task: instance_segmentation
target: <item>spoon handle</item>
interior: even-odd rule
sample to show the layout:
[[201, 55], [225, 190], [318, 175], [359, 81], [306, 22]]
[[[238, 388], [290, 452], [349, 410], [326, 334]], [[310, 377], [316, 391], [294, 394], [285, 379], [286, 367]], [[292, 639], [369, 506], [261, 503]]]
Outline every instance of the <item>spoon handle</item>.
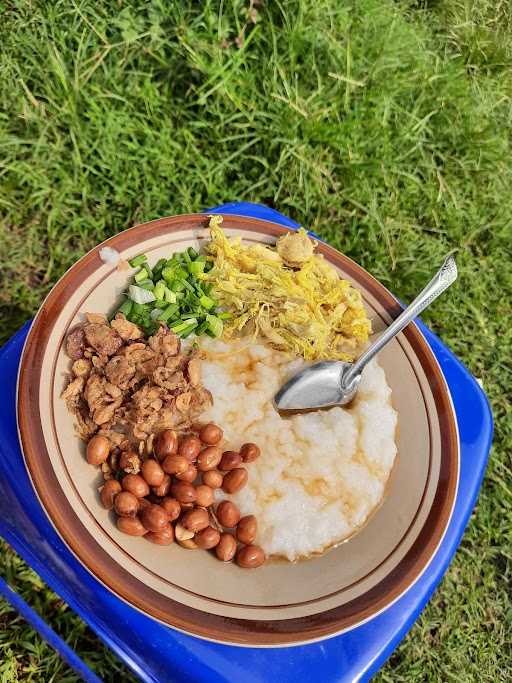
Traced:
[[353, 378], [360, 374], [365, 366], [382, 348], [427, 307], [457, 279], [457, 268], [453, 256], [448, 256], [439, 271], [414, 300], [393, 322], [385, 331], [359, 358], [345, 376], [343, 384], [347, 386]]

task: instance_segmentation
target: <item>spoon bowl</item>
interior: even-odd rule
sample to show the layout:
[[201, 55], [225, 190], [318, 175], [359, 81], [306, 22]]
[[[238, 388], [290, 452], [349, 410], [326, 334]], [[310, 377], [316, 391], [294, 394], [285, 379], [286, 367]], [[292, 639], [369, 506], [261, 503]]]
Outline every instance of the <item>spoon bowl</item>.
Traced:
[[321, 361], [309, 366], [289, 379], [281, 388], [274, 397], [274, 403], [280, 412], [284, 413], [303, 412], [328, 408], [337, 405], [344, 405], [351, 402], [357, 392], [360, 380], [360, 375], [354, 378], [348, 391], [343, 388], [343, 379], [352, 367], [352, 363], [340, 361]]

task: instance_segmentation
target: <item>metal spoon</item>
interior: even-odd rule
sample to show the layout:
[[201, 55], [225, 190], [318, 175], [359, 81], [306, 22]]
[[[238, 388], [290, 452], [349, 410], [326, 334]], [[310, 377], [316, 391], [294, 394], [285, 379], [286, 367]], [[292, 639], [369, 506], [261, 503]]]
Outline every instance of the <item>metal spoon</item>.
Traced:
[[379, 338], [353, 363], [338, 361], [322, 361], [307, 367], [295, 375], [284, 384], [274, 397], [274, 405], [280, 412], [313, 410], [347, 404], [353, 399], [358, 389], [364, 367], [379, 351], [457, 279], [457, 269], [455, 261], [452, 256], [447, 256], [440, 270], [410, 305], [402, 312]]

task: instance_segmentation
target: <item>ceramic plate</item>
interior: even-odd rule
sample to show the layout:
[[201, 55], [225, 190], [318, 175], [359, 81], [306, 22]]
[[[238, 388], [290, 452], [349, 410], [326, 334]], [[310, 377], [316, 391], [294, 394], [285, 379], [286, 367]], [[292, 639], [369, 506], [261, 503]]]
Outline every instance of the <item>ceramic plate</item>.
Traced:
[[[128, 274], [100, 261], [99, 245], [74, 265], [54, 287], [35, 318], [24, 348], [18, 383], [18, 424], [25, 460], [37, 494], [55, 528], [82, 564], [115, 594], [138, 609], [175, 628], [212, 640], [255, 646], [271, 646], [302, 643], [327, 637], [361, 624], [389, 606], [415, 582], [431, 560], [447, 527], [456, 495], [459, 467], [458, 434], [449, 392], [435, 357], [416, 326], [411, 325], [381, 353], [380, 360], [393, 391], [392, 400], [398, 414], [398, 455], [384, 503], [356, 536], [320, 557], [296, 563], [272, 562], [250, 572], [220, 562], [208, 553], [187, 551], [178, 546], [161, 547], [121, 534], [99, 502], [97, 488], [100, 483], [98, 472], [87, 464], [64, 402], [59, 398], [70, 363], [62, 348], [66, 333], [86, 311], [110, 312], [118, 295], [125, 289]], [[192, 245], [198, 250], [209, 236], [205, 215], [185, 215], [161, 219], [125, 231], [103, 243], [118, 250], [125, 260], [145, 251], [151, 262]], [[329, 246], [320, 244], [318, 250], [361, 290], [376, 332], [388, 323], [400, 309], [390, 293], [359, 266]], [[287, 230], [270, 222], [238, 216], [225, 216], [223, 226], [229, 236], [240, 235], [248, 242], [272, 243]]]

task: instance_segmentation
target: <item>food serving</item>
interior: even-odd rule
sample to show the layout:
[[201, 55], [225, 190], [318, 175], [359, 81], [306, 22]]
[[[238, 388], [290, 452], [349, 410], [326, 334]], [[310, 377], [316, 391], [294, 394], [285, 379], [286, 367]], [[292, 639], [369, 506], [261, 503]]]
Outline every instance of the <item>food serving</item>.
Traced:
[[391, 390], [376, 359], [365, 369], [358, 395], [351, 405], [284, 419], [275, 411], [271, 398], [283, 381], [307, 363], [319, 359], [353, 360], [362, 350], [372, 329], [359, 292], [314, 250], [316, 245], [303, 230], [282, 236], [275, 246], [228, 240], [222, 229], [220, 216], [210, 218], [210, 240], [202, 254], [191, 248], [151, 264], [143, 253], [128, 264], [136, 270], [111, 318], [92, 312], [66, 336], [66, 351], [71, 360], [71, 375], [62, 395], [75, 419], [78, 434], [86, 443], [87, 462], [101, 468], [104, 480], [99, 495], [104, 508], [114, 511], [118, 530], [133, 536], [142, 536], [156, 544], [169, 545], [176, 541], [185, 548], [210, 550], [221, 561], [235, 560], [241, 568], [258, 568], [267, 558], [280, 557], [293, 561], [321, 553], [358, 532], [383, 499], [396, 454], [395, 434], [397, 415], [391, 404]]
[[[373, 509], [367, 500], [368, 517], [357, 519], [340, 479], [349, 475], [351, 463], [360, 464], [374, 475], [373, 457], [365, 446], [361, 457], [363, 393], [339, 413], [350, 417], [356, 431], [356, 454], [337, 453], [350, 466], [339, 469], [329, 439], [345, 441], [345, 434], [332, 433], [324, 439], [318, 426], [329, 417], [328, 411], [282, 418], [268, 409], [271, 382], [279, 382], [319, 361], [299, 349], [269, 339], [252, 319], [271, 307], [272, 328], [295, 322], [278, 315], [290, 296], [263, 299], [258, 276], [257, 306], [247, 305], [248, 291], [239, 287], [241, 303], [226, 301], [213, 278], [218, 266], [206, 215], [165, 217], [121, 232], [80, 259], [52, 290], [34, 321], [23, 352], [18, 387], [18, 423], [23, 452], [36, 491], [52, 523], [84, 567], [123, 600], [169, 626], [212, 640], [256, 646], [304, 643], [341, 632], [378, 613], [410, 587], [431, 560], [449, 522], [457, 488], [459, 457], [455, 416], [443, 377], [420, 331], [412, 324], [378, 355], [381, 370], [401, 426], [391, 437], [403, 458], [394, 457], [391, 475], [376, 473], [384, 487]], [[378, 334], [396, 315], [396, 300], [362, 268], [324, 243], [311, 241], [312, 253], [334, 267], [337, 276], [364, 297], [364, 306]], [[170, 473], [170, 488], [196, 500], [179, 502], [171, 489], [164, 497], [158, 483], [164, 463], [154, 449], [161, 438], [180, 448], [182, 441], [200, 443], [200, 453], [210, 447], [199, 432], [208, 425], [221, 432], [219, 464], [209, 471], [198, 468], [219, 458], [201, 454], [192, 465], [199, 471], [193, 483]], [[236, 248], [240, 278], [245, 278], [240, 253], [257, 245], [276, 254], [279, 238], [298, 234], [273, 223], [248, 217], [223, 215], [222, 233]], [[134, 368], [140, 385], [121, 389], [121, 396], [105, 383], [116, 384], [114, 374], [104, 375], [109, 362], [135, 344], [160, 367], [179, 364], [178, 387], [170, 389], [157, 384], [171, 378], [161, 371], [142, 376], [152, 366]], [[66, 348], [67, 335], [96, 322], [85, 314], [103, 314], [95, 321], [108, 329], [99, 332], [119, 348], [93, 349], [101, 336], [77, 332], [74, 346], [92, 366], [73, 408], [81, 407], [82, 416], [70, 415], [61, 394], [75, 378]], [[155, 308], [166, 309], [165, 295], [135, 307], [129, 291], [144, 263], [149, 269], [141, 280], [151, 293], [159, 283], [175, 294], [178, 308], [160, 325]], [[100, 466], [87, 463], [87, 443], [97, 435], [108, 439], [108, 456]], [[104, 376], [101, 384], [111, 398], [100, 399], [99, 411], [84, 398], [90, 375]], [[291, 498], [280, 508], [277, 500], [288, 493], [287, 483], [301, 486], [304, 505], [286, 517]], [[350, 348], [351, 332], [338, 336], [338, 351], [359, 359], [367, 348], [363, 338]], [[348, 521], [344, 527], [323, 514], [331, 510], [331, 492], [336, 491]], [[163, 403], [143, 406], [135, 394], [146, 385]], [[300, 286], [301, 265], [294, 259], [281, 267]], [[138, 328], [137, 338], [123, 340], [120, 331], [124, 320]], [[125, 470], [136, 454], [143, 484]], [[193, 288], [158, 273], [158, 261]], [[157, 351], [164, 332], [178, 351]], [[112, 414], [122, 422], [102, 422], [116, 399], [122, 403]], [[366, 413], [376, 438], [381, 433], [380, 418]], [[164, 499], [170, 531], [151, 531], [161, 525]], [[208, 314], [221, 321], [216, 330], [204, 325]], [[94, 430], [76, 438], [81, 419]], [[240, 314], [248, 315], [247, 325], [231, 330]], [[326, 302], [324, 324], [333, 323], [332, 307]], [[200, 371], [199, 384], [191, 384], [194, 366]], [[127, 314], [117, 309], [130, 299], [132, 309]], [[217, 545], [222, 556], [233, 559], [226, 563], [217, 558]], [[195, 416], [185, 410], [188, 399], [188, 393]], [[230, 493], [232, 479], [243, 487]], [[347, 481], [348, 491], [357, 493], [353, 480]], [[259, 361], [260, 346], [268, 358]]]

